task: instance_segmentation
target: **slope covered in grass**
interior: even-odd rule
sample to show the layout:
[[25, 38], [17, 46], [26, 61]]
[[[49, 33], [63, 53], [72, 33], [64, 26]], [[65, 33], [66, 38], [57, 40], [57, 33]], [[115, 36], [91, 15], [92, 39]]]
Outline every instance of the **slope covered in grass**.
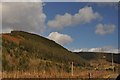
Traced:
[[[51, 40], [48, 39], [38, 35], [26, 32], [20, 31], [13, 31], [10, 33], [6, 34], [2, 34], [2, 48], [3, 58], [2, 60], [3, 70], [6, 71], [23, 70], [28, 71], [36, 68], [37, 69], [42, 69], [42, 67], [54, 67], [51, 65], [60, 64], [58, 63], [63, 64], [65, 65], [63, 66], [67, 66], [66, 69], [69, 69], [67, 65], [68, 65], [72, 62], [74, 62], [74, 65], [80, 67], [85, 65], [86, 64], [87, 64], [84, 59], [79, 56], [78, 55], [74, 53], [69, 51], [60, 45]], [[46, 63], [45, 65], [42, 65], [43, 61], [47, 61], [50, 63]], [[56, 64], [53, 64], [54, 63]]]
[[75, 53], [77, 54], [84, 59], [88, 61], [92, 60], [96, 60], [97, 61], [99, 59], [103, 59], [110, 62], [112, 61], [112, 55], [113, 57], [114, 63], [120, 64], [120, 54], [116, 54], [112, 53], [114, 54], [110, 53], [106, 53], [94, 52], [78, 52], [80, 53]]

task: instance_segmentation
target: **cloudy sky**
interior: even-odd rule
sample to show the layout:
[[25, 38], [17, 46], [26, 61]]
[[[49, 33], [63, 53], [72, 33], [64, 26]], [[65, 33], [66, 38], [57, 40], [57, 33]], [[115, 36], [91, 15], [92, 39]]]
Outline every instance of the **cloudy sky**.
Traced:
[[117, 47], [118, 49], [118, 12], [117, 3], [95, 3], [75, 2], [51, 2], [39, 3], [19, 2], [10, 2], [6, 3], [3, 3], [0, 5], [0, 9], [2, 9], [2, 32], [9, 32], [12, 30], [22, 30], [38, 34], [50, 39], [51, 39], [62, 45], [66, 48], [73, 51], [79, 51], [89, 49], [89, 51], [101, 50], [101, 48], [106, 50], [114, 49], [115, 51]]

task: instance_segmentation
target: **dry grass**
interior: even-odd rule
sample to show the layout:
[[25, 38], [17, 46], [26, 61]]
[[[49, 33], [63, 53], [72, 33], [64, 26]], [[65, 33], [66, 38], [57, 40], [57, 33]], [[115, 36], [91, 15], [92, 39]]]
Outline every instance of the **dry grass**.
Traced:
[[[109, 75], [114, 74], [115, 74], [117, 75], [113, 77], [116, 78], [118, 73], [116, 73], [112, 71], [97, 71], [93, 70], [95, 71], [91, 70], [88, 71], [84, 70], [74, 72], [74, 74], [75, 75], [71, 76], [71, 73], [63, 72], [57, 72], [53, 70], [53, 71], [46, 72], [44, 71], [38, 72], [40, 71], [36, 72], [37, 71], [25, 72], [20, 71], [12, 72], [3, 72], [2, 74], [2, 78], [90, 78], [88, 77], [93, 78], [104, 78]], [[91, 74], [89, 77], [89, 72]]]
[[21, 40], [22, 39], [11, 36], [7, 34], [3, 34], [2, 37], [10, 41], [14, 41], [16, 44], [20, 44], [19, 43]]

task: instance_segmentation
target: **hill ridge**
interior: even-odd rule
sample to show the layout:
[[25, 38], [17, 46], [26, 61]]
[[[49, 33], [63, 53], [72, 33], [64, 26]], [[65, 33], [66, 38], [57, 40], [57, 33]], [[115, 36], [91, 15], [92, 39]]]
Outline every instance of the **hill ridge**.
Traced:
[[[73, 62], [74, 62], [74, 65], [79, 66], [77, 65], [82, 66], [85, 64], [89, 64], [85, 62], [85, 60], [76, 54], [72, 52], [67, 50], [67, 49], [56, 43], [56, 42], [43, 37], [35, 34], [22, 31], [10, 31], [12, 32], [8, 34], [3, 34], [2, 40], [3, 54], [3, 62], [4, 70], [7, 70], [7, 67], [11, 67], [9, 68], [12, 69], [15, 67], [18, 68], [20, 68], [19, 66], [20, 65], [25, 68], [25, 67], [29, 67], [31, 63], [30, 60], [31, 59], [37, 59], [35, 60], [39, 59], [48, 60], [55, 62], [63, 63], [67, 65], [68, 63]], [[19, 65], [16, 67], [15, 63], [14, 65], [13, 63], [15, 60], [17, 65], [18, 64]], [[8, 58], [12, 59], [10, 60], [6, 59]], [[22, 68], [20, 69], [24, 69]], [[7, 35], [7, 38], [6, 36]]]

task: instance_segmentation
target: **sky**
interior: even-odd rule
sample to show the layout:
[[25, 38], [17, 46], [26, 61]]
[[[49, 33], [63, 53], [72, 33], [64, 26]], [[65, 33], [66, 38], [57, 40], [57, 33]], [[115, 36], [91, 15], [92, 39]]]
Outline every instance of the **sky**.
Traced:
[[116, 51], [118, 47], [118, 12], [117, 3], [107, 3], [79, 2], [50, 2], [38, 3], [34, 3], [22, 2], [24, 3], [16, 2], [12, 2], [10, 3], [2, 3], [2, 32], [9, 32], [12, 30], [21, 30], [38, 34], [47, 38], [53, 40], [57, 43], [72, 51], [99, 51], [105, 49], [103, 50], [110, 51]]

